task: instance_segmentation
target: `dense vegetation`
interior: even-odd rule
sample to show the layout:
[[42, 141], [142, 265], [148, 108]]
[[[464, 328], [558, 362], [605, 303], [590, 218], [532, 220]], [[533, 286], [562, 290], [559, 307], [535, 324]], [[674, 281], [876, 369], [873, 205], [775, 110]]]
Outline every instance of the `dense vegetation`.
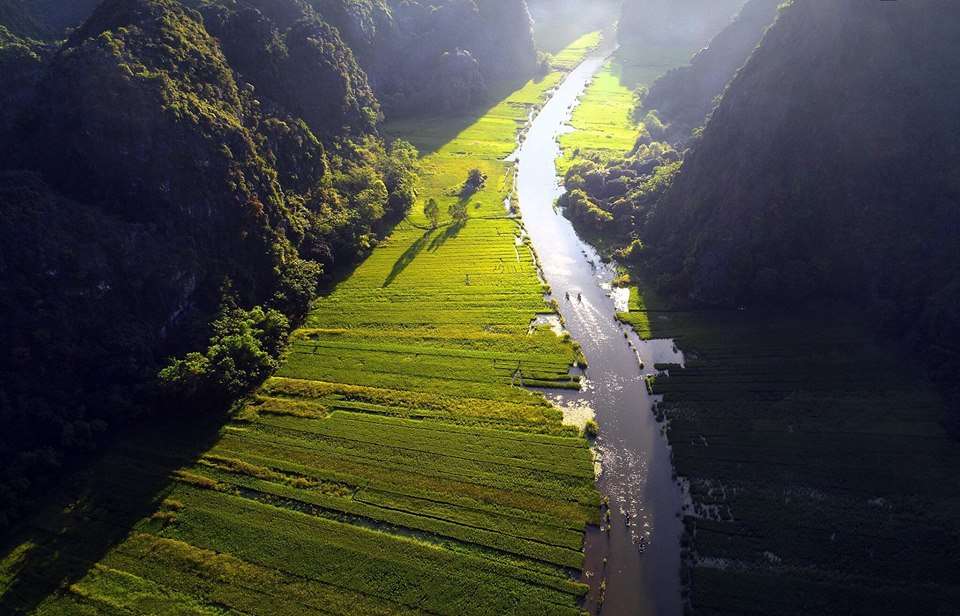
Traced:
[[685, 576], [690, 610], [696, 614], [950, 613], [960, 591], [950, 572], [957, 570], [957, 546], [958, 448], [944, 428], [944, 391], [948, 397], [947, 427], [956, 427], [960, 313], [958, 301], [957, 115], [949, 110], [957, 98], [960, 70], [955, 51], [960, 10], [941, 3], [838, 3], [816, 0], [788, 2], [766, 34], [777, 3], [755, 1], [689, 65], [658, 79], [636, 108], [642, 136], [624, 158], [592, 152], [564, 167], [569, 191], [563, 202], [574, 221], [639, 276], [629, 312], [619, 316], [645, 337], [672, 338], [688, 353], [685, 369], [669, 365], [651, 386], [664, 399], [657, 409], [666, 423], [677, 472], [691, 496], [685, 515]]
[[[643, 38], [645, 30], [631, 31], [629, 21], [621, 21], [620, 39], [637, 39], [623, 46], [588, 89], [581, 106], [575, 111], [572, 124], [576, 130], [562, 138], [566, 158], [560, 164], [567, 191], [560, 203], [580, 231], [590, 235], [592, 241], [602, 243], [608, 251], [621, 248], [620, 257], [636, 266], [644, 250], [644, 228], [649, 218], [679, 170], [682, 157], [695, 140], [728, 83], [750, 55], [777, 14], [778, 0], [750, 0], [732, 22], [686, 64], [677, 67], [686, 48], [680, 42]], [[661, 7], [659, 19], [675, 19]]]
[[[433, 217], [417, 206], [349, 277], [316, 302], [276, 371], [226, 424], [187, 416], [132, 435], [88, 473], [69, 478], [53, 506], [24, 526], [0, 557], [0, 612], [55, 614], [532, 614], [580, 614], [577, 602], [588, 586], [571, 578], [582, 569], [584, 525], [600, 521], [589, 443], [551, 402], [519, 385], [579, 388], [569, 366], [582, 359], [571, 341], [535, 324], [538, 313], [554, 314], [519, 222], [502, 206], [512, 191], [512, 164], [505, 162], [531, 109], [541, 103], [563, 75], [556, 71], [517, 90], [477, 119], [468, 114], [439, 121], [432, 115], [387, 125], [388, 132], [410, 136], [424, 152], [421, 202], [437, 204]], [[169, 368], [186, 385], [206, 380], [207, 367], [244, 361], [263, 369], [286, 323], [276, 312], [226, 305], [215, 321], [209, 349]], [[235, 370], [225, 369], [217, 382], [229, 390]], [[591, 45], [580, 42], [565, 58], [580, 57]]]
[[954, 103], [960, 93], [960, 62], [954, 48], [960, 29], [960, 9], [934, 2], [873, 4], [808, 1], [790, 4], [730, 85], [679, 175], [642, 233], [663, 289], [704, 302], [731, 305], [801, 301], [824, 296], [848, 298], [864, 307], [872, 319], [916, 345], [931, 362], [940, 381], [955, 391], [960, 318], [956, 308], [960, 299], [960, 244], [955, 240], [960, 221], [956, 180], [960, 125]]
[[[958, 16], [946, 8], [873, 8], [855, 5], [825, 9], [816, 2], [798, 2], [788, 6], [754, 51], [777, 9], [773, 1], [755, 0], [746, 4], [740, 16], [686, 67], [669, 72], [641, 95], [636, 115], [644, 126], [634, 150], [624, 158], [595, 157], [567, 169], [568, 194], [563, 203], [581, 227], [624, 249], [621, 256], [652, 271], [650, 278], [665, 292], [712, 304], [732, 306], [806, 301], [824, 295], [861, 302], [874, 322], [922, 350], [949, 395], [956, 397], [958, 300], [955, 274], [960, 257], [953, 235], [958, 223], [954, 177], [956, 118], [949, 106], [957, 92], [956, 65], [947, 60]], [[930, 29], [922, 41], [909, 32]], [[895, 52], [889, 41], [905, 41]], [[676, 162], [687, 153], [682, 168]], [[923, 70], [913, 67], [922, 58]]]
[[[26, 502], [21, 493], [61, 466], [64, 453], [91, 447], [108, 425], [153, 405], [155, 378], [167, 356], [196, 348], [212, 334], [209, 324], [227, 301], [245, 310], [277, 311], [293, 319], [302, 318], [322, 279], [369, 249], [384, 230], [407, 211], [415, 198], [415, 150], [400, 142], [387, 146], [376, 136], [377, 102], [349, 49], [308, 7], [293, 0], [267, 3], [277, 16], [259, 11], [253, 2], [201, 2], [198, 13], [171, 0], [108, 0], [59, 47], [2, 33], [3, 80], [13, 86], [4, 89], [2, 169], [3, 210], [2, 297], [5, 319], [0, 338], [7, 352], [0, 361], [4, 391], [0, 399], [2, 478], [0, 521]], [[208, 363], [205, 383], [252, 381], [264, 371], [253, 362], [248, 375], [232, 374], [223, 361]], [[251, 335], [227, 352], [235, 366], [266, 345], [274, 357], [280, 349]], [[256, 40], [263, 54], [244, 54]], [[192, 385], [180, 393], [200, 393]]]
[[671, 70], [657, 79], [641, 96], [638, 117], [654, 110], [666, 127], [666, 140], [675, 145], [689, 141], [695, 129], [702, 127], [737, 70], [743, 66], [769, 26], [773, 23], [782, 0], [749, 0], [735, 19], [690, 60], [689, 64]]
[[489, 101], [494, 92], [490, 90], [506, 79], [518, 80], [517, 86], [521, 85], [536, 67], [537, 55], [532, 36], [532, 24], [525, 0], [310, 0], [311, 4], [332, 24], [338, 28], [366, 71], [379, 98], [388, 112], [408, 112], [429, 110], [442, 112], [461, 111]]

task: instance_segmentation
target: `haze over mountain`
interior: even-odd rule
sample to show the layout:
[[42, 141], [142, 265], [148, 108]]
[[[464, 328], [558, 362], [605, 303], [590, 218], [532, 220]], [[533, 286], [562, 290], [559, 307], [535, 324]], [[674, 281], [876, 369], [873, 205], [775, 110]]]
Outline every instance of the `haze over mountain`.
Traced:
[[709, 44], [692, 57], [689, 65], [670, 70], [651, 85], [643, 98], [641, 115], [653, 109], [667, 128], [665, 138], [672, 143], [684, 142], [690, 138], [693, 130], [704, 125], [707, 117], [738, 69], [743, 66], [760, 41], [767, 28], [773, 23], [782, 0], [748, 0], [734, 20], [712, 39]]
[[650, 48], [660, 45], [679, 46], [701, 45], [727, 26], [745, 0], [624, 0], [618, 28], [619, 42], [627, 48], [640, 46]]

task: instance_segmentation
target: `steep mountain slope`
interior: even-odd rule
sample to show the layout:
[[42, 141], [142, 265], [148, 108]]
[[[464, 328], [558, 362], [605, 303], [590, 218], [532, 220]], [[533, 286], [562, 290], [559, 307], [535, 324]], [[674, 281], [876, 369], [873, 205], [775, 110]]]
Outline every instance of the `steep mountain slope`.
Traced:
[[875, 317], [928, 347], [926, 354], [949, 375], [956, 367], [960, 289], [960, 166], [960, 120], [955, 105], [960, 95], [960, 56], [955, 52], [960, 29], [960, 7], [930, 0], [912, 3], [836, 2], [825, 0], [798, 0], [786, 7], [750, 60], [737, 75], [643, 235], [663, 286], [702, 302], [733, 305], [762, 302], [796, 302], [825, 295], [850, 298], [870, 308]]
[[525, 0], [447, 0], [430, 2], [398, 0], [310, 0], [324, 18], [337, 27], [357, 56], [387, 111], [406, 112], [425, 108], [444, 111], [468, 108], [486, 100], [489, 86], [500, 80], [529, 76], [536, 68], [537, 56], [532, 33], [532, 24]]
[[100, 0], [70, 0], [69, 2], [61, 0], [0, 0], [0, 22], [16, 34], [26, 37], [51, 40], [63, 38], [66, 30], [80, 25], [93, 11]]
[[743, 7], [737, 17], [712, 40], [709, 45], [695, 55], [689, 65], [670, 70], [651, 85], [643, 100], [643, 112], [654, 110], [667, 126], [668, 141], [678, 142], [689, 138], [692, 130], [703, 125], [707, 116], [714, 108], [716, 101], [737, 70], [742, 67], [760, 41], [766, 29], [774, 20], [782, 0], [750, 0]]
[[[210, 334], [221, 338], [206, 358], [191, 356], [166, 376], [172, 391], [220, 401], [252, 383], [276, 355], [275, 334], [285, 328], [284, 316], [303, 316], [324, 271], [352, 261], [374, 243], [378, 234], [414, 201], [413, 149], [401, 144], [388, 148], [376, 136], [377, 102], [352, 54], [332, 29], [296, 0], [273, 0], [261, 12], [254, 2], [203, 3], [206, 17], [172, 0], [106, 0], [58, 51], [10, 35], [0, 42], [0, 58], [17, 68], [0, 79], [17, 86], [2, 95], [16, 104], [4, 109], [0, 169], [18, 170], [0, 174], [5, 239], [0, 249], [0, 286], [5, 319], [0, 331], [0, 382], [0, 421], [6, 428], [0, 437], [0, 525], [29, 489], [62, 462], [66, 453], [91, 447], [109, 424], [152, 407], [156, 375], [167, 355], [199, 348]], [[270, 341], [257, 338], [267, 330], [248, 325], [271, 323]], [[243, 53], [253, 39], [264, 55]]]

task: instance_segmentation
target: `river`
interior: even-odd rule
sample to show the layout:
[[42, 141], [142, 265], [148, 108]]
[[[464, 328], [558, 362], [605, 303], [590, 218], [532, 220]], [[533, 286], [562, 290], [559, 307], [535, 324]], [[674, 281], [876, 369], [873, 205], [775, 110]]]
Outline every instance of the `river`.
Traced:
[[[594, 410], [601, 431], [596, 445], [601, 471], [598, 480], [599, 490], [610, 499], [610, 531], [589, 530], [586, 547], [588, 580], [592, 588], [587, 606], [594, 613], [639, 615], [677, 615], [682, 613], [680, 578], [681, 492], [673, 477], [669, 448], [652, 411], [652, 402], [643, 377], [654, 372], [654, 363], [682, 363], [682, 356], [671, 341], [644, 342], [615, 319], [617, 306], [625, 301], [622, 292], [610, 288], [615, 273], [601, 261], [595, 250], [577, 236], [570, 222], [553, 207], [561, 191], [555, 164], [560, 152], [557, 141], [588, 82], [603, 65], [611, 49], [599, 49], [568, 75], [532, 122], [514, 158], [518, 161], [517, 185], [523, 222], [570, 334], [581, 344], [589, 363], [582, 392], [552, 392], [548, 395], [559, 405], [569, 407], [588, 406]], [[598, 605], [602, 582], [606, 581], [602, 607]]]

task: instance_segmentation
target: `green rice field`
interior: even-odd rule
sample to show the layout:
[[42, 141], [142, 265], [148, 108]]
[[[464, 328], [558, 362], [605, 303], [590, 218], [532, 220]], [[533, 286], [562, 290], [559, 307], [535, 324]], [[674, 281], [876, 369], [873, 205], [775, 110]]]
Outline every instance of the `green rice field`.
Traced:
[[601, 161], [626, 155], [634, 146], [638, 138], [646, 132], [644, 124], [634, 118], [637, 89], [648, 86], [670, 68], [684, 64], [689, 59], [690, 51], [686, 49], [652, 48], [641, 53], [634, 50], [615, 52], [590, 83], [581, 98], [581, 102], [573, 112], [570, 123], [572, 130], [559, 137], [563, 155], [558, 161], [558, 169], [562, 175], [577, 159], [588, 157]]
[[623, 315], [643, 337], [674, 338], [686, 355], [686, 368], [665, 365], [652, 390], [663, 397], [657, 412], [666, 423], [676, 471], [690, 495], [685, 515], [685, 576], [692, 607], [697, 614], [952, 614], [960, 600], [960, 450], [942, 429], [943, 404], [919, 368], [902, 359], [899, 349], [871, 336], [857, 314], [838, 306], [811, 307], [791, 314], [728, 311], [698, 312], [671, 309], [633, 289], [630, 315]]
[[633, 119], [632, 114], [635, 98], [634, 92], [622, 82], [620, 60], [613, 56], [595, 76], [582, 97], [581, 104], [574, 110], [570, 125], [574, 130], [561, 136], [560, 141], [563, 155], [557, 164], [562, 173], [579, 157], [589, 155], [598, 156], [604, 159], [623, 155], [632, 149], [643, 128]]
[[[564, 425], [561, 412], [527, 387], [580, 388], [569, 368], [582, 359], [573, 341], [532, 324], [538, 314], [556, 312], [546, 301], [535, 258], [518, 221], [504, 204], [512, 194], [512, 166], [505, 161], [531, 111], [600, 38], [592, 33], [556, 56], [559, 69], [539, 81], [523, 84], [488, 109], [471, 116], [406, 120], [386, 126], [386, 132], [412, 140], [424, 153], [421, 199], [436, 198], [444, 215], [433, 229], [419, 205], [351, 276], [318, 302], [302, 328], [294, 333], [284, 365], [225, 426], [209, 421], [164, 424], [127, 438], [92, 469], [68, 482], [56, 506], [35, 519], [0, 555], [0, 612], [48, 615], [120, 614], [235, 615], [258, 614], [580, 614], [584, 528], [600, 521], [591, 449], [576, 428]], [[466, 195], [462, 186], [473, 167], [487, 174], [485, 187]], [[447, 208], [459, 204], [467, 210], [467, 220], [450, 218]]]

